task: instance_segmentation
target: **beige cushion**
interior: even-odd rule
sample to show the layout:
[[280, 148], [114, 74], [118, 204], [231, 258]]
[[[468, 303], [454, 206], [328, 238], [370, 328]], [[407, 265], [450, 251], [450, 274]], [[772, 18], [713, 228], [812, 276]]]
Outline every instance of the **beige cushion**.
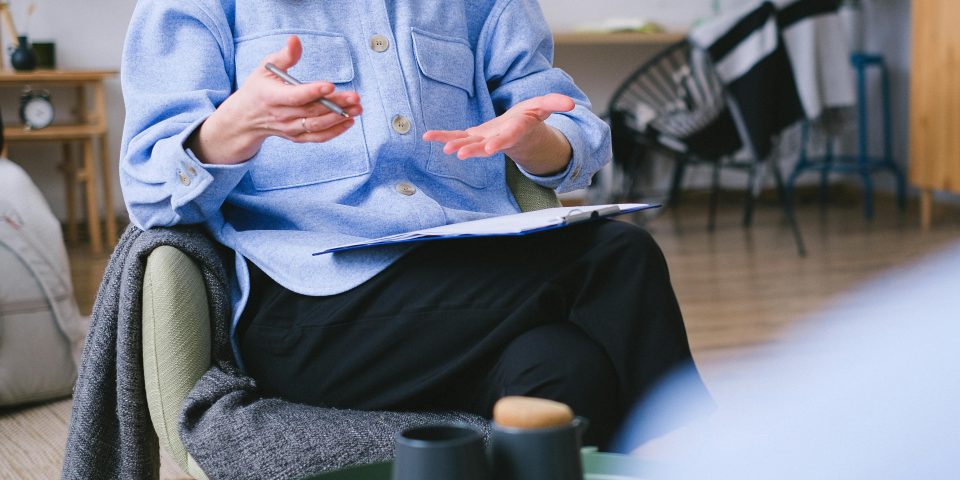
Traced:
[[5, 158], [0, 158], [0, 407], [29, 403], [69, 395], [73, 387], [87, 322], [79, 313], [74, 297], [68, 260], [59, 223], [40, 191], [21, 167]]
[[189, 456], [179, 437], [178, 422], [182, 403], [195, 384], [211, 365], [211, 330], [205, 285], [198, 267], [184, 254], [173, 247], [161, 246], [152, 252], [148, 259], [144, 278], [143, 301], [143, 360], [147, 402], [153, 424], [162, 445], [186, 472], [198, 478], [205, 478], [197, 465]]

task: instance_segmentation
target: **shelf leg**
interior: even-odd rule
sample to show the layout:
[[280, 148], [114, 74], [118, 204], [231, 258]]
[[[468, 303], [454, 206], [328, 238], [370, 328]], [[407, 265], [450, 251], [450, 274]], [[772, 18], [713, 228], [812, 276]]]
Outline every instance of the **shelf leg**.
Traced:
[[931, 227], [932, 219], [933, 195], [933, 191], [930, 189], [923, 189], [921, 193], [921, 200], [920, 204], [921, 214], [921, 226], [924, 231], [929, 231]]
[[83, 156], [86, 197], [87, 217], [88, 228], [90, 236], [91, 248], [91, 252], [95, 254], [101, 253], [103, 249], [103, 240], [99, 215], [98, 201], [98, 197], [96, 189], [96, 170], [94, 158], [93, 143], [93, 138], [88, 138], [83, 140]]
[[70, 141], [64, 141], [62, 144], [62, 150], [63, 162], [61, 168], [64, 174], [65, 180], [65, 188], [67, 215], [67, 241], [74, 244], [79, 241], [78, 219], [77, 206], [77, 186], [78, 180], [75, 161], [73, 156], [72, 145]]
[[117, 233], [116, 216], [114, 212], [112, 190], [112, 181], [114, 172], [110, 161], [107, 134], [100, 135], [100, 148], [103, 177], [104, 209], [106, 228], [106, 241], [108, 246], [111, 247], [115, 245], [117, 240]]

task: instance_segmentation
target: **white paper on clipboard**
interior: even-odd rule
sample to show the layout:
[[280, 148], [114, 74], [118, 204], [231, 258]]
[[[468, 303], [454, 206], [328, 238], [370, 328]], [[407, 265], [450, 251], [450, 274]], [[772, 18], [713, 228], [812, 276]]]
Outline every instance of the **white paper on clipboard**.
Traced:
[[656, 208], [661, 205], [647, 204], [609, 204], [603, 205], [552, 208], [489, 218], [474, 221], [451, 224], [342, 245], [314, 253], [318, 255], [375, 246], [450, 238], [497, 236], [516, 236], [563, 227], [597, 219], [612, 217], [647, 209]]

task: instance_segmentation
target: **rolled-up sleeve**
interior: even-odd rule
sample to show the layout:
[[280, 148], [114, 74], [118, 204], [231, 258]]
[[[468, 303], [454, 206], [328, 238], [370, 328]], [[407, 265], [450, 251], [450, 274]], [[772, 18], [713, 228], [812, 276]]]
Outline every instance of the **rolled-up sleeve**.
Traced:
[[187, 0], [141, 0], [136, 7], [128, 32], [123, 54], [121, 76], [126, 112], [120, 163], [120, 179], [126, 205], [132, 221], [141, 228], [203, 222], [217, 212], [227, 197], [246, 174], [247, 165], [217, 166], [204, 164], [184, 146], [188, 138], [233, 90], [233, 42], [226, 19], [212, 13], [223, 9], [206, 8], [202, 2]]
[[485, 74], [497, 114], [501, 114], [520, 101], [550, 93], [559, 93], [571, 97], [577, 106], [570, 112], [554, 114], [545, 122], [564, 134], [572, 147], [572, 159], [563, 172], [547, 177], [535, 175], [520, 169], [527, 176], [537, 183], [562, 193], [587, 187], [592, 176], [612, 158], [609, 126], [592, 112], [589, 100], [565, 72], [552, 66], [553, 54], [553, 39], [537, 0], [504, 0], [495, 7], [485, 26], [484, 62]]

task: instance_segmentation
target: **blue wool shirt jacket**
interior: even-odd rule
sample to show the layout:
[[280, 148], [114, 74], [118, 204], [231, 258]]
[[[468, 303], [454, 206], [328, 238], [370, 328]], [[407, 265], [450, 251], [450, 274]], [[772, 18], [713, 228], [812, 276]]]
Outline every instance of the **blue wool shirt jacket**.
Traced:
[[[237, 252], [234, 321], [240, 316], [249, 288], [246, 258], [290, 291], [313, 296], [338, 294], [365, 282], [403, 255], [410, 247], [388, 247], [317, 256], [311, 253], [348, 242], [491, 216], [516, 213], [519, 209], [506, 184], [503, 155], [462, 161], [442, 152], [442, 145], [421, 140], [428, 129], [465, 129], [491, 119], [523, 100], [552, 92], [571, 96], [577, 104], [572, 112], [552, 115], [546, 122], [566, 135], [574, 152], [566, 171], [551, 177], [528, 176], [541, 185], [563, 192], [587, 187], [590, 177], [611, 158], [609, 128], [590, 111], [590, 104], [568, 75], [552, 67], [553, 39], [536, 0], [141, 0], [134, 11], [123, 54], [122, 82], [126, 111], [120, 166], [121, 184], [131, 220], [140, 228], [203, 223], [215, 239]], [[345, 134], [324, 144], [296, 144], [280, 138], [270, 137], [251, 161], [235, 166], [203, 165], [183, 143], [270, 53], [281, 49], [289, 35], [298, 35], [303, 45], [303, 58], [289, 73], [303, 81], [332, 81], [337, 89], [358, 91], [365, 111]]]

